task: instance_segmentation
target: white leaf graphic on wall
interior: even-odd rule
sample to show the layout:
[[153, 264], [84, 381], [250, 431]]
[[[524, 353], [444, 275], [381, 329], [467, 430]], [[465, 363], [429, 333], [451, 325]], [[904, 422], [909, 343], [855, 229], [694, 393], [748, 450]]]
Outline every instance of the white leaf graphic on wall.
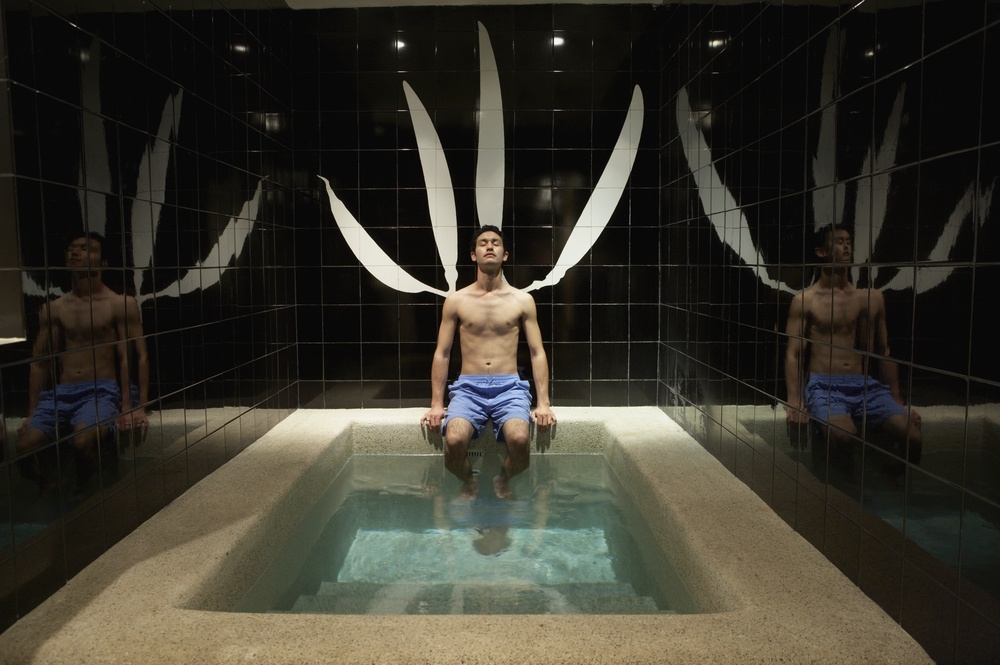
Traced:
[[[321, 175], [328, 196], [331, 212], [348, 246], [363, 266], [380, 282], [398, 291], [409, 293], [427, 292], [443, 296], [456, 290], [458, 254], [457, 217], [451, 174], [444, 149], [430, 116], [416, 92], [405, 80], [403, 88], [414, 129], [425, 186], [433, 235], [444, 270], [447, 290], [437, 289], [417, 279], [396, 263], [383, 251], [335, 193], [329, 181]], [[574, 227], [554, 266], [546, 277], [527, 286], [528, 291], [556, 284], [581, 260], [597, 241], [620, 201], [634, 165], [643, 125], [643, 96], [639, 86], [635, 86], [631, 102], [618, 139], [597, 184]], [[480, 80], [476, 182], [476, 205], [480, 223], [502, 227], [505, 161], [502, 97], [495, 58], [487, 29], [479, 22]]]

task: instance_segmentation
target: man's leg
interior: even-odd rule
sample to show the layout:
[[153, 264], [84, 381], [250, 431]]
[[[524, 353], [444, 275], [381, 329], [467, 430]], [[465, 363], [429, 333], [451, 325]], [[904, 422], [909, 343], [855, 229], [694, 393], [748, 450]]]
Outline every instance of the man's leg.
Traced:
[[83, 424], [75, 425], [74, 433], [71, 441], [75, 462], [77, 478], [76, 492], [81, 492], [85, 489], [88, 481], [97, 471], [99, 467], [98, 460], [99, 441], [107, 435], [110, 429], [106, 426], [93, 428]]
[[469, 447], [474, 431], [474, 426], [467, 420], [456, 416], [447, 421], [447, 425], [445, 429], [444, 446], [445, 467], [463, 483], [459, 494], [464, 498], [470, 499], [475, 498], [478, 489], [474, 476], [472, 466], [467, 457]]
[[91, 384], [77, 384], [71, 394], [74, 398], [71, 414], [71, 421], [74, 431], [71, 441], [76, 464], [77, 478], [77, 493], [85, 490], [90, 477], [99, 470], [100, 442], [113, 432], [111, 424], [121, 410], [120, 389], [114, 381], [102, 380]]
[[905, 414], [900, 414], [889, 417], [881, 424], [881, 428], [896, 442], [898, 455], [904, 459], [916, 464], [920, 463], [922, 448], [922, 434], [920, 416], [915, 410], [911, 410], [909, 417]]
[[848, 473], [853, 469], [854, 462], [853, 455], [853, 442], [857, 433], [857, 428], [851, 416], [844, 414], [830, 415], [827, 421], [818, 423], [820, 435], [825, 445], [817, 447], [814, 442], [814, 453], [822, 451], [825, 446], [827, 463]]
[[[41, 448], [51, 442], [44, 431], [26, 426], [20, 430], [16, 446], [16, 450], [19, 455]], [[38, 484], [43, 493], [46, 488], [46, 475], [36, 454], [19, 460], [18, 465], [23, 476], [27, 479]]]
[[[825, 461], [845, 471], [850, 471], [853, 466], [853, 441], [858, 431], [851, 413], [863, 405], [861, 394], [853, 395], [851, 383], [845, 384], [845, 379], [850, 382], [850, 377], [833, 377], [822, 375], [810, 377], [804, 392], [805, 401], [811, 416], [817, 424], [818, 433], [821, 438], [819, 447], [814, 440], [813, 454], [816, 459], [825, 451]], [[861, 386], [854, 386], [853, 390], [858, 391]]]
[[503, 435], [506, 446], [507, 452], [500, 474], [494, 480], [494, 490], [498, 498], [507, 498], [511, 496], [511, 491], [508, 484], [509, 479], [526, 470], [530, 462], [530, 434], [528, 421], [518, 418], [510, 418], [503, 424]]

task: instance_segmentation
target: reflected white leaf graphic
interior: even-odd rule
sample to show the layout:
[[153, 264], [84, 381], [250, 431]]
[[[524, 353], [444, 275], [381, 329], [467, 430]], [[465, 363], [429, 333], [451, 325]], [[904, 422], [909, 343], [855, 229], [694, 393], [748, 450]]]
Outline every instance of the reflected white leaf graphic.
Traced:
[[[221, 281], [222, 276], [241, 255], [256, 224], [263, 191], [263, 180], [259, 182], [252, 197], [245, 202], [239, 214], [231, 218], [207, 256], [189, 269], [182, 278], [154, 293], [141, 291], [143, 276], [153, 268], [154, 245], [161, 219], [161, 211], [166, 198], [167, 179], [171, 164], [173, 142], [177, 140], [183, 100], [183, 89], [168, 96], [161, 113], [156, 134], [144, 150], [140, 159], [134, 195], [130, 200], [132, 232], [125, 237], [131, 240], [132, 270], [132, 290], [138, 303], [164, 296], [176, 297], [213, 286]], [[98, 187], [106, 172], [110, 172], [104, 131], [95, 124], [87, 134], [88, 142], [85, 167], [81, 165], [81, 183], [85, 175], [87, 188]], [[81, 196], [80, 202], [89, 230], [104, 233], [103, 201], [106, 195], [89, 193]], [[41, 284], [26, 273], [22, 273], [23, 292], [26, 296], [45, 297], [61, 295], [66, 291], [52, 284]], [[92, 107], [100, 105], [93, 88], [100, 86], [96, 68], [84, 73], [84, 100]]]
[[246, 201], [238, 216], [230, 219], [206, 258], [189, 268], [183, 277], [154, 294], [143, 294], [136, 297], [141, 302], [147, 299], [168, 296], [176, 297], [211, 287], [220, 282], [222, 276], [229, 268], [234, 259], [238, 259], [255, 225], [263, 189], [263, 182], [259, 182], [256, 191], [250, 200]]
[[[898, 90], [888, 118], [883, 140], [875, 154], [873, 162], [870, 147], [862, 164], [862, 175], [869, 175], [873, 169], [875, 173], [872, 177], [859, 179], [855, 208], [855, 220], [863, 220], [870, 214], [872, 224], [854, 223], [854, 257], [856, 262], [865, 263], [871, 258], [875, 241], [880, 236], [888, 209], [887, 196], [891, 181], [890, 168], [895, 165], [897, 150], [902, 123], [902, 111], [906, 87], [903, 83]], [[874, 263], [871, 267], [869, 282], [874, 283], [880, 266]], [[857, 282], [857, 266], [852, 271], [852, 276]]]
[[815, 229], [838, 220], [843, 217], [845, 193], [844, 187], [836, 182], [836, 106], [833, 102], [838, 92], [838, 71], [840, 52], [835, 26], [829, 30], [823, 62], [823, 75], [820, 83], [819, 104], [821, 121], [817, 141], [816, 152], [813, 156], [811, 174], [815, 186], [812, 197]]
[[[160, 215], [166, 194], [166, 182], [171, 159], [172, 141], [177, 138], [183, 100], [183, 90], [179, 90], [176, 94], [169, 96], [162, 111], [156, 135], [144, 151], [139, 166], [135, 197], [132, 201], [132, 236], [133, 264], [138, 268], [146, 269], [152, 267], [153, 248], [160, 221]], [[133, 271], [134, 291], [140, 299], [141, 271]]]
[[[975, 198], [975, 186], [970, 184], [956, 206], [935, 245], [924, 260], [933, 263], [943, 263], [948, 262], [966, 220], [976, 213]], [[954, 270], [943, 266], [918, 266], [914, 274], [914, 270], [900, 270], [882, 290], [903, 290], [912, 288], [917, 293], [926, 292], [944, 283]], [[981, 227], [987, 218], [992, 201], [994, 185], [991, 185], [980, 201], [976, 223]]]
[[[444, 268], [448, 291], [436, 289], [414, 278], [392, 261], [336, 195], [327, 179], [318, 175], [326, 186], [331, 212], [348, 246], [362, 265], [383, 284], [400, 291], [410, 293], [427, 292], [444, 296], [455, 290], [457, 279], [457, 222], [451, 177], [443, 147], [429, 115], [414, 90], [404, 81], [403, 88], [416, 136], [435, 242]], [[610, 219], [620, 201], [634, 165], [643, 123], [643, 96], [639, 86], [635, 86], [630, 106], [617, 142], [599, 180], [554, 267], [544, 279], [535, 281], [526, 290], [532, 290], [556, 284], [591, 249]], [[480, 52], [480, 79], [476, 187], [476, 200], [479, 223], [502, 227], [505, 152], [502, 99], [496, 62], [488, 32], [483, 24], [479, 22]]]
[[[687, 89], [682, 87], [676, 98], [676, 122], [688, 167], [694, 179], [703, 210], [720, 240], [738, 256], [743, 264], [752, 269], [761, 282], [778, 290], [792, 292], [798, 290], [781, 281], [770, 278], [766, 271], [764, 258], [753, 239], [747, 219], [732, 193], [723, 183], [711, 156], [711, 150], [697, 123], [701, 116], [691, 110]], [[887, 119], [883, 140], [872, 159], [871, 146], [865, 156], [860, 175], [877, 174], [869, 178], [859, 178], [852, 184], [856, 189], [853, 231], [856, 263], [864, 264], [871, 259], [883, 229], [888, 210], [888, 195], [902, 127], [905, 84], [901, 84]], [[836, 181], [836, 104], [838, 71], [840, 55], [836, 29], [830, 28], [823, 64], [823, 77], [820, 87], [820, 124], [815, 155], [811, 161], [811, 176], [813, 183], [813, 227], [817, 230], [830, 223], [844, 224], [845, 185]], [[982, 196], [979, 205], [975, 206], [975, 183], [969, 185], [949, 216], [933, 248], [927, 256], [917, 257], [920, 262], [947, 262], [966, 223], [973, 218], [980, 227], [985, 223], [992, 201], [995, 181]], [[928, 266], [928, 269], [901, 268], [881, 290], [888, 291], [911, 289], [919, 295], [944, 283], [955, 269], [947, 266]], [[873, 284], [878, 271], [878, 264], [872, 264], [868, 282]], [[857, 277], [857, 266], [852, 269], [852, 276]]]
[[763, 258], [755, 244], [746, 218], [731, 192], [724, 185], [711, 157], [711, 150], [697, 125], [700, 115], [692, 111], [686, 89], [682, 88], [678, 94], [676, 108], [676, 119], [685, 156], [693, 177], [702, 207], [718, 237], [737, 254], [743, 264], [751, 268], [762, 282], [774, 288], [791, 292], [792, 288], [782, 282], [772, 279], [767, 273]]
[[108, 198], [105, 193], [112, 191], [111, 171], [106, 149], [107, 143], [100, 91], [101, 41], [94, 38], [87, 49], [87, 57], [81, 57], [81, 96], [83, 107], [90, 113], [83, 113], [84, 156], [80, 163], [80, 170], [78, 182], [82, 185], [79, 191], [80, 203], [86, 225], [89, 230], [105, 235], [108, 215]]

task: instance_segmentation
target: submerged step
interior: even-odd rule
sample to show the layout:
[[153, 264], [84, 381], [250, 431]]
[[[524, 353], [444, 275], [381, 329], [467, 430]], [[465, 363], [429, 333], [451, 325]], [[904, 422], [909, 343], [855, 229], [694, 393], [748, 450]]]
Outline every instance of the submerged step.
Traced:
[[547, 586], [521, 585], [382, 584], [358, 582], [336, 583], [326, 582], [316, 595], [301, 596], [290, 611], [298, 613], [377, 614], [633, 614], [662, 613], [652, 598], [637, 595], [628, 583], [579, 583]]

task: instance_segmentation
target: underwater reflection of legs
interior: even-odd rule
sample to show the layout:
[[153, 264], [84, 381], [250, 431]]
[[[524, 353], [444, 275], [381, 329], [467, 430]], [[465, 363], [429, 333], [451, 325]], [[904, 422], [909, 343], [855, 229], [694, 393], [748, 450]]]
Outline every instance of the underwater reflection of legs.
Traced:
[[493, 527], [482, 529], [475, 529], [480, 536], [474, 540], [472, 544], [474, 549], [481, 555], [486, 556], [496, 556], [507, 550], [513, 542], [508, 535], [508, 527], [503, 526], [501, 527]]

